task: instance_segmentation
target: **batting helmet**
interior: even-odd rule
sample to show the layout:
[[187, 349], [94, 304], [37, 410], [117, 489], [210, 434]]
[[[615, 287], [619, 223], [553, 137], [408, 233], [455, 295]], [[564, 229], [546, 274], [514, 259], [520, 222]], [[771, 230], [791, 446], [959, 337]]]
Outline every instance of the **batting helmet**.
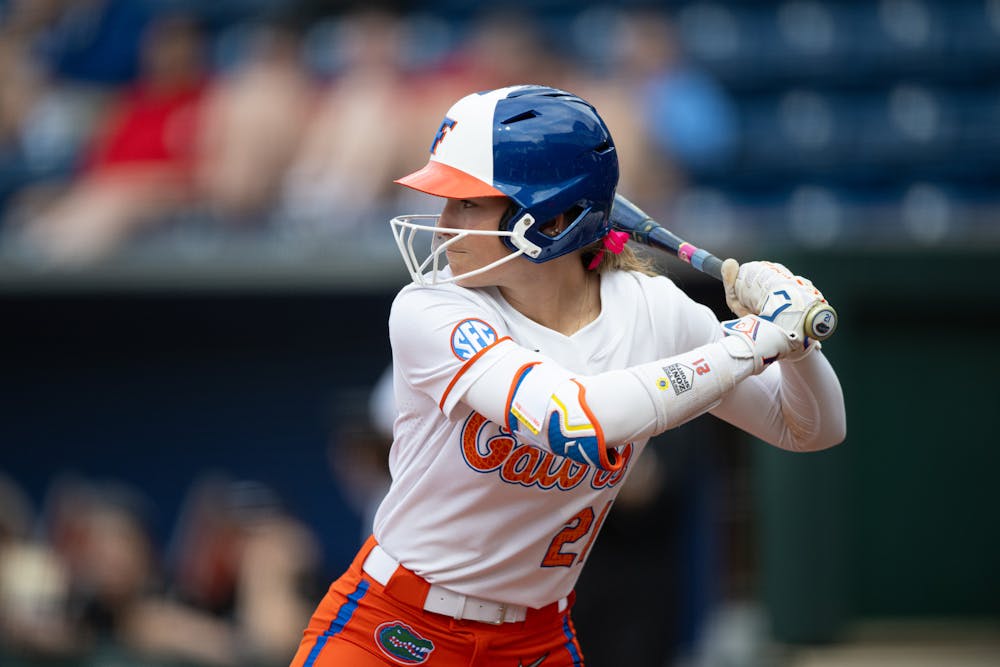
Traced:
[[[505, 196], [514, 203], [513, 214], [506, 217], [500, 230], [505, 245], [534, 262], [543, 262], [587, 246], [605, 236], [610, 229], [610, 215], [619, 176], [617, 154], [609, 130], [593, 106], [576, 95], [554, 88], [535, 85], [521, 85], [472, 94], [461, 99], [449, 109], [430, 146], [430, 159], [425, 167], [395, 182], [432, 195], [460, 199], [489, 196]], [[541, 231], [546, 223], [562, 213], [569, 216], [568, 225], [554, 237]]]

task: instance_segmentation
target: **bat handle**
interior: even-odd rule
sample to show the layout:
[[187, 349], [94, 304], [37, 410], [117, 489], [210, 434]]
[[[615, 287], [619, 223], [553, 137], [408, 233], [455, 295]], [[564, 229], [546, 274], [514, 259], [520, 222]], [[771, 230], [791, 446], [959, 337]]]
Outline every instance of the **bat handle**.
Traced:
[[713, 255], [708, 255], [703, 260], [701, 266], [701, 271], [714, 278], [721, 281], [723, 280], [721, 267], [723, 262], [721, 259]]
[[803, 326], [805, 334], [814, 340], [823, 341], [830, 337], [835, 331], [838, 321], [838, 317], [834, 308], [827, 303], [817, 302], [807, 310], [805, 317]]
[[649, 220], [632, 235], [637, 241], [672, 251], [679, 259], [691, 265], [697, 270], [722, 281], [722, 260], [705, 250], [697, 247], [677, 237], [653, 221]]

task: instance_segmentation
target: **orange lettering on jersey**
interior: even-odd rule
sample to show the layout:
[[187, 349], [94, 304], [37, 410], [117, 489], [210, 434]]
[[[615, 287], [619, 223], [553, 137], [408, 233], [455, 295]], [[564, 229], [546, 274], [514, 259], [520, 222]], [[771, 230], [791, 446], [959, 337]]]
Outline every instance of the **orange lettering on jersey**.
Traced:
[[481, 453], [478, 445], [480, 433], [484, 425], [492, 423], [480, 414], [473, 412], [467, 420], [462, 433], [462, 446], [465, 459], [472, 468], [480, 472], [488, 472], [499, 468], [509, 456], [516, 443], [515, 438], [505, 435], [492, 436], [486, 440], [486, 453]]
[[592, 487], [598, 489], [616, 485], [623, 479], [633, 452], [633, 445], [629, 443], [619, 450], [624, 462], [620, 469], [613, 471], [601, 470], [587, 466], [532, 445], [521, 442], [505, 428], [495, 424], [476, 412], [472, 412], [465, 422], [461, 436], [461, 449], [466, 463], [474, 470], [481, 473], [497, 472], [502, 480], [508, 483], [526, 486], [538, 486], [544, 489], [557, 488], [568, 491], [582, 483], [589, 474], [593, 472]]
[[614, 471], [603, 470], [599, 469], [595, 470], [594, 476], [591, 483], [593, 488], [598, 489], [607, 486], [614, 486], [623, 478], [626, 471], [633, 452], [633, 447], [632, 443], [627, 443], [620, 451], [620, 455], [623, 461], [622, 466]]
[[558, 485], [561, 489], [568, 490], [578, 485], [591, 469], [586, 466], [564, 457], [558, 457], [533, 445], [520, 444], [510, 454], [500, 470], [500, 476], [505, 481], [526, 486], [538, 485], [546, 489]]
[[539, 478], [539, 462], [542, 457], [542, 451], [535, 447], [527, 445], [519, 445], [508, 457], [501, 469], [500, 473], [502, 478], [507, 481], [528, 486], [532, 485]]
[[[548, 464], [538, 480], [540, 487], [549, 488], [557, 484], [562, 489], [567, 490], [575, 487], [582, 481], [589, 471], [588, 467], [565, 457], [557, 457], [549, 452], [545, 452], [545, 460]], [[553, 471], [553, 465], [559, 466]]]

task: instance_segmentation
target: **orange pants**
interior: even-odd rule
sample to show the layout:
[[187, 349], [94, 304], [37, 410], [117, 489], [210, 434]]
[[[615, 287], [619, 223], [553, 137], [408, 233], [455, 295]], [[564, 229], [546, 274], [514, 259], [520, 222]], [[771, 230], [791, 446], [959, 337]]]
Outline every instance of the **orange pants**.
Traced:
[[379, 667], [405, 665], [427, 665], [431, 667], [582, 667], [583, 659], [569, 611], [573, 602], [561, 613], [554, 604], [539, 610], [530, 610], [525, 621], [495, 625], [469, 620], [457, 620], [444, 615], [425, 611], [414, 603], [429, 586], [421, 579], [401, 566], [384, 587], [362, 571], [362, 564], [376, 542], [370, 538], [345, 574], [334, 582], [314, 613], [290, 667]]

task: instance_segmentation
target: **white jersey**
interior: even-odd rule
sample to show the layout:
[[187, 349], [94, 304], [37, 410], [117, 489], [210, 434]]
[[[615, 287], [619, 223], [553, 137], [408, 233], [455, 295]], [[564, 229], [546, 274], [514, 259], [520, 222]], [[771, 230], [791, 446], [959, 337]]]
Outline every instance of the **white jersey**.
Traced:
[[[374, 536], [387, 552], [422, 578], [460, 593], [538, 608], [570, 593], [591, 546], [619, 490], [648, 441], [640, 440], [617, 447], [627, 464], [615, 472], [590, 467], [520, 440], [505, 427], [482, 416], [462, 402], [468, 388], [505, 355], [516, 354], [551, 360], [573, 373], [588, 375], [623, 368], [684, 352], [721, 338], [718, 320], [707, 306], [696, 303], [665, 277], [618, 271], [601, 274], [601, 313], [592, 323], [568, 337], [533, 322], [507, 304], [496, 288], [468, 289], [449, 284], [423, 287], [411, 284], [397, 294], [390, 316], [390, 336], [393, 350], [394, 392], [398, 411], [390, 460], [392, 484], [374, 519]], [[508, 385], [494, 387], [499, 414], [513, 390]]]

